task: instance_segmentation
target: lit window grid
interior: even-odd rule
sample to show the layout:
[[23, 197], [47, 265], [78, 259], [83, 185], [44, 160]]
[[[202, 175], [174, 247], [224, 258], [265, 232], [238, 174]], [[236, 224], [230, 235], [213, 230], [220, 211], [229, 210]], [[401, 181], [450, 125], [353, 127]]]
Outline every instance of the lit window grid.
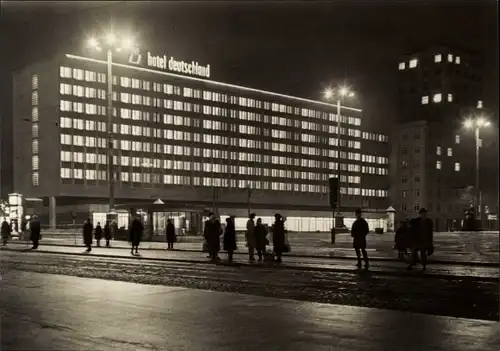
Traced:
[[32, 182], [32, 186], [35, 187], [39, 186], [39, 125], [38, 121], [39, 115], [39, 95], [38, 90], [39, 82], [39, 78], [37, 74], [33, 74], [31, 79], [32, 83], [32, 94], [31, 98], [32, 112], [31, 126], [32, 132], [32, 150], [31, 165], [32, 170], [31, 174]]

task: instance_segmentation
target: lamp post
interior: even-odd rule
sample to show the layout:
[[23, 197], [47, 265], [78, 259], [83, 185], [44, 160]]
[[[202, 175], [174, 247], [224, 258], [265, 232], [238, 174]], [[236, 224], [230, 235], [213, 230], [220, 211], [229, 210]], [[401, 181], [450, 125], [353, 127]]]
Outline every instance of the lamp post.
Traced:
[[114, 170], [113, 157], [113, 122], [112, 124], [113, 114], [112, 98], [113, 96], [112, 75], [113, 51], [119, 52], [123, 50], [131, 50], [133, 47], [133, 40], [129, 38], [126, 38], [119, 40], [114, 33], [109, 33], [101, 39], [91, 38], [88, 41], [88, 46], [97, 51], [105, 50], [107, 54], [106, 64], [107, 62], [107, 124], [107, 152], [108, 174], [109, 196], [109, 214], [113, 214], [116, 213], [115, 208]]
[[[338, 159], [340, 156], [340, 149], [341, 143], [340, 139], [341, 133], [341, 103], [347, 98], [353, 98], [355, 94], [349, 88], [345, 87], [339, 87], [335, 89], [329, 88], [325, 90], [324, 95], [325, 100], [329, 101], [336, 99], [337, 117], [337, 137]], [[337, 176], [339, 184], [338, 188], [337, 199], [337, 204], [336, 208], [337, 212], [337, 218], [341, 218], [340, 205], [340, 200], [341, 196], [340, 191], [340, 174], [341, 176], [340, 165], [337, 161]], [[334, 229], [335, 227], [335, 211], [333, 212], [334, 218]]]
[[479, 175], [480, 161], [479, 152], [481, 144], [480, 141], [480, 128], [486, 128], [490, 126], [490, 122], [486, 120], [483, 116], [476, 116], [470, 118], [466, 120], [464, 124], [467, 129], [474, 129], [475, 143], [475, 187], [474, 206], [482, 223], [482, 209], [480, 187], [480, 179]]

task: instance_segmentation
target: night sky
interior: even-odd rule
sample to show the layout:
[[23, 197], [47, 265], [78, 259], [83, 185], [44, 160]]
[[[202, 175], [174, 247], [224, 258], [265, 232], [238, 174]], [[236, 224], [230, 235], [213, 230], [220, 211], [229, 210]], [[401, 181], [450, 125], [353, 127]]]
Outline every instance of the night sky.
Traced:
[[82, 53], [84, 40], [93, 33], [103, 32], [109, 27], [110, 19], [118, 32], [133, 33], [142, 48], [184, 60], [211, 64], [212, 78], [216, 80], [321, 100], [323, 89], [329, 85], [346, 82], [358, 93], [364, 113], [363, 124], [368, 127], [384, 125], [395, 117], [393, 95], [396, 91], [395, 80], [399, 55], [423, 47], [442, 44], [448, 44], [478, 51], [482, 57], [485, 86], [484, 102], [498, 112], [498, 55], [497, 2], [480, 0], [462, 1], [350, 1], [235, 1], [131, 2], [3, 2], [2, 23], [2, 114], [10, 113], [10, 72], [30, 62], [62, 52]]

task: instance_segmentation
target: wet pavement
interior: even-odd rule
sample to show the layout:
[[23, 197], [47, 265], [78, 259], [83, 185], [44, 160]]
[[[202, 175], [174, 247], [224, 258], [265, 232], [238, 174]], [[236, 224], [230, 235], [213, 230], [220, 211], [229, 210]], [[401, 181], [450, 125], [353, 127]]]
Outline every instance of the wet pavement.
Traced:
[[497, 322], [442, 317], [370, 308], [332, 305], [227, 293], [63, 276], [8, 270], [2, 273], [2, 291], [1, 300], [2, 315], [1, 336], [2, 350], [194, 350], [228, 350], [294, 350], [371, 350], [400, 351], [443, 350], [450, 351], [495, 350], [500, 342]]
[[57, 274], [159, 285], [176, 286], [261, 296], [286, 298], [307, 301], [380, 308], [422, 313], [489, 320], [498, 320], [498, 277], [457, 276], [420, 271], [408, 272], [401, 270], [396, 274], [381, 266], [359, 271], [352, 266], [339, 269], [319, 269], [299, 264], [285, 263], [281, 265], [269, 264], [210, 264], [207, 259], [195, 260], [148, 260], [130, 256], [111, 256], [92, 254], [69, 254], [42, 252], [21, 252], [2, 250], [0, 258], [1, 271], [6, 273], [12, 270]]
[[[435, 233], [435, 253], [430, 259], [434, 261], [446, 263], [483, 264], [497, 267], [500, 261], [499, 248], [499, 232], [477, 233], [455, 232], [447, 233]], [[292, 249], [290, 256], [349, 258], [353, 258], [352, 240], [349, 234], [339, 234], [334, 245], [330, 244], [330, 234], [316, 233], [303, 234], [293, 233], [288, 235]], [[370, 234], [368, 238], [368, 252], [373, 259], [380, 260], [394, 260], [398, 254], [392, 249], [394, 237], [392, 233], [384, 234]], [[43, 238], [41, 245], [83, 246], [81, 233], [77, 232], [74, 236], [63, 239], [58, 239], [49, 235]], [[177, 250], [192, 251], [200, 251], [202, 245], [200, 237], [181, 237], [175, 245]], [[166, 249], [166, 242], [141, 242], [141, 249], [151, 249], [162, 250]], [[245, 239], [240, 234], [238, 243], [239, 249], [235, 255], [246, 255]], [[129, 243], [125, 241], [112, 241], [112, 246], [116, 248], [129, 248]]]

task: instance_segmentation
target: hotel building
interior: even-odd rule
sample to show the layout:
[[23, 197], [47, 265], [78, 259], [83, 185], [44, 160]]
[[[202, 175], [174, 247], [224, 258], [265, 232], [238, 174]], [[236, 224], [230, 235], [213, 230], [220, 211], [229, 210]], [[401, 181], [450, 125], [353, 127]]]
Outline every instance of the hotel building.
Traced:
[[[340, 176], [341, 210], [349, 228], [353, 210], [361, 206], [365, 208], [372, 227], [385, 227], [385, 209], [389, 206], [388, 137], [384, 135], [362, 130], [362, 110], [353, 107], [341, 106], [340, 141], [337, 136], [337, 105], [214, 81], [209, 78], [213, 68], [195, 63], [166, 63], [167, 57], [152, 59], [151, 52], [143, 56], [137, 53], [123, 60], [119, 56], [113, 63], [113, 147], [116, 203], [132, 207], [134, 203], [151, 203], [158, 199], [167, 204], [179, 204], [215, 208], [219, 214], [246, 217], [249, 208], [259, 216], [272, 216], [276, 211], [286, 216], [289, 230], [328, 231], [331, 227], [332, 212], [328, 204], [328, 178]], [[13, 192], [44, 200], [48, 215], [42, 217], [53, 226], [71, 221], [71, 214], [82, 220], [92, 212], [101, 220], [108, 209], [106, 83], [106, 62], [100, 57], [86, 57], [67, 54], [48, 61], [36, 63], [17, 73], [14, 79], [13, 154]]]

